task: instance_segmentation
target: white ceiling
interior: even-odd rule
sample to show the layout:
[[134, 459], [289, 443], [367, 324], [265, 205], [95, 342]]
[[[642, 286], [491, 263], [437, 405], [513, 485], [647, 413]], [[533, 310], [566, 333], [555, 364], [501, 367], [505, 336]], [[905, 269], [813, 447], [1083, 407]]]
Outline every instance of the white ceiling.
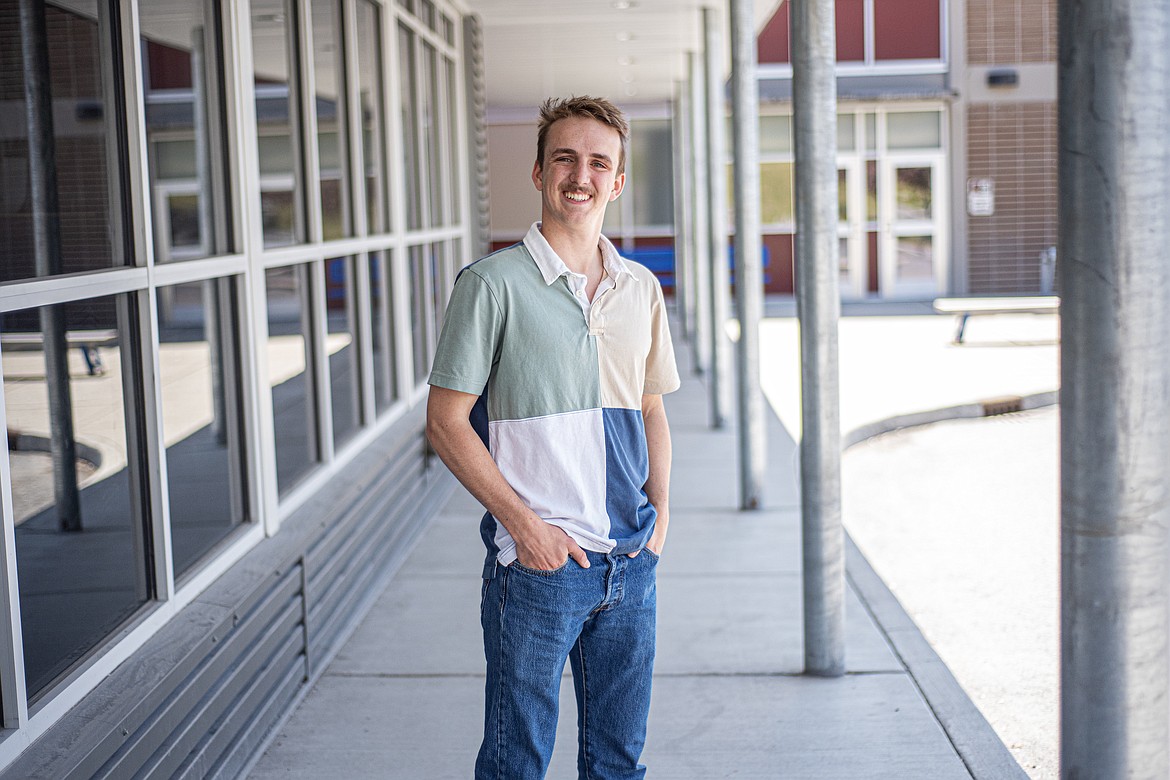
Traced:
[[[487, 105], [496, 116], [511, 109], [535, 115], [535, 107], [547, 97], [588, 94], [608, 97], [626, 108], [639, 104], [660, 104], [672, 97], [675, 81], [685, 77], [687, 51], [701, 52], [701, 2], [690, 0], [467, 0], [468, 8], [481, 16], [484, 30]], [[754, 12], [758, 32], [779, 4], [779, 0], [756, 0]], [[722, 22], [725, 60], [729, 57], [727, 0], [717, 0], [714, 5]]]

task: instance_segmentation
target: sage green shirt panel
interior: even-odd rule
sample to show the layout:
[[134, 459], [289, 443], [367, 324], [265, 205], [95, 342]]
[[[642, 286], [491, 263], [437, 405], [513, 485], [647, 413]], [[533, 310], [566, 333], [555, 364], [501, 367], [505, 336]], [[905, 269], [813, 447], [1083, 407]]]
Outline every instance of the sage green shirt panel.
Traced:
[[[466, 268], [459, 279], [473, 275], [477, 283], [464, 285], [476, 298], [474, 303], [453, 294], [440, 341], [431, 383], [441, 383], [456, 375], [478, 378], [486, 356], [489, 363], [488, 417], [490, 421], [525, 419], [601, 407], [599, 366], [595, 339], [589, 335], [583, 313], [562, 277], [548, 285], [527, 250], [521, 244], [489, 256]], [[485, 343], [479, 335], [494, 331], [492, 343]], [[472, 371], [452, 364], [451, 359], [476, 367]], [[466, 342], [460, 346], [447, 347], [447, 342]]]
[[429, 384], [480, 396], [487, 384], [498, 356], [498, 347], [504, 324], [503, 310], [487, 283], [469, 267], [458, 276], [452, 291], [432, 366]]

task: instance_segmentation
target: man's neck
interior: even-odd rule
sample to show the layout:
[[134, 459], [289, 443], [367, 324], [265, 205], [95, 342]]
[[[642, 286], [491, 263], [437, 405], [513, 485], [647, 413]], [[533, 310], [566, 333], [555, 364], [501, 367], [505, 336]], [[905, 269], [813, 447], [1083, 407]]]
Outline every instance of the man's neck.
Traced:
[[600, 238], [600, 230], [567, 231], [546, 223], [541, 224], [541, 233], [550, 246], [572, 272], [586, 275], [590, 277], [599, 276], [602, 266], [602, 260], [599, 246]]

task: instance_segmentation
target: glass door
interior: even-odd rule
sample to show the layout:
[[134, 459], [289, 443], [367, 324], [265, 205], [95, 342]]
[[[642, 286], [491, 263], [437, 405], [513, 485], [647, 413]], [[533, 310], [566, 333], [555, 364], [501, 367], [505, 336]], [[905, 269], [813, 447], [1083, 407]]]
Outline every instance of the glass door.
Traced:
[[945, 208], [942, 159], [926, 158], [885, 159], [882, 163], [882, 175], [879, 181], [881, 240], [879, 268], [883, 298], [928, 298], [937, 295], [942, 288], [946, 249], [944, 212]]

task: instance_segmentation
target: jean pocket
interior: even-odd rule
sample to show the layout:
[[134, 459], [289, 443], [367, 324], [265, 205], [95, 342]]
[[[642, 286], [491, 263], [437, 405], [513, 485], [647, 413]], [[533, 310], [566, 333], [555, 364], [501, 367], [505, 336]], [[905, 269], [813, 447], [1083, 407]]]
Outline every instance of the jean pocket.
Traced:
[[661, 560], [661, 555], [654, 553], [649, 547], [644, 547], [641, 552], [649, 557], [653, 561], [657, 563]]
[[517, 560], [512, 562], [509, 567], [526, 574], [539, 577], [547, 577], [555, 575], [565, 570], [573, 560], [570, 556], [565, 562], [556, 568], [551, 570], [542, 570], [530, 568], [523, 565]]

